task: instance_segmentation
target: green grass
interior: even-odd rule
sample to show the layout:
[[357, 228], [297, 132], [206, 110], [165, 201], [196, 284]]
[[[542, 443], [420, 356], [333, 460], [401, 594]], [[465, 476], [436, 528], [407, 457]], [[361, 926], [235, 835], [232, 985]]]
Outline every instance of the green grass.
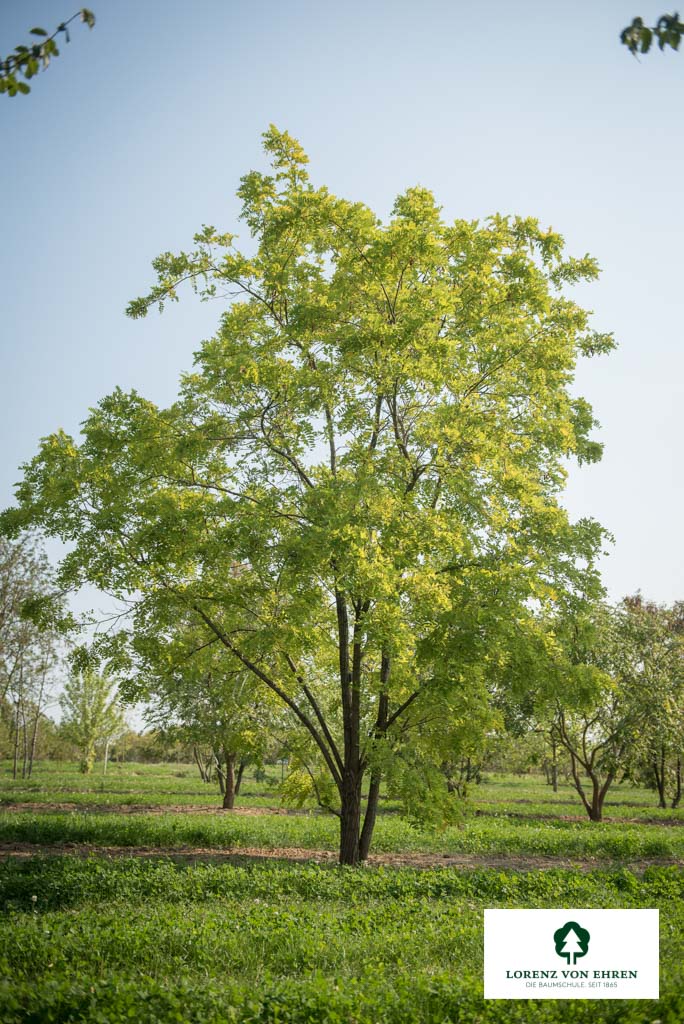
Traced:
[[[539, 778], [498, 776], [475, 788], [463, 825], [440, 830], [423, 829], [401, 818], [396, 805], [384, 800], [374, 842], [376, 853], [482, 856], [480, 869], [371, 867], [362, 869], [237, 857], [228, 862], [196, 857], [190, 862], [164, 856], [111, 858], [97, 851], [110, 846], [213, 850], [296, 847], [306, 850], [336, 850], [338, 821], [321, 813], [232, 815], [167, 809], [218, 806], [217, 791], [201, 782], [193, 765], [112, 765], [107, 775], [81, 776], [74, 766], [40, 764], [28, 784], [0, 775], [0, 840], [49, 847], [89, 843], [96, 852], [87, 856], [35, 856], [0, 863], [0, 1021], [4, 1024], [342, 1024], [594, 1024], [679, 1024], [684, 1018], [684, 871], [679, 867], [646, 867], [652, 859], [684, 860], [683, 812], [657, 811], [652, 793], [624, 785], [616, 788], [606, 808], [607, 821], [597, 825], [583, 819], [577, 795], [565, 784], [556, 795]], [[482, 997], [482, 910], [495, 907], [658, 907], [661, 912], [661, 1001], [485, 1002]], [[585, 869], [503, 870], [486, 866], [488, 857], [577, 859]], [[266, 808], [279, 805], [275, 790], [247, 777], [242, 805]], [[117, 812], [116, 806], [162, 808], [159, 813]], [[56, 803], [76, 805], [72, 811], [50, 809]], [[11, 810], [24, 801], [36, 808]]]
[[[336, 850], [338, 839], [338, 823], [334, 817], [319, 815], [267, 815], [249, 816], [164, 813], [152, 814], [21, 813], [0, 812], [0, 841], [45, 844], [77, 843], [105, 847], [111, 846], [176, 848], [197, 847], [225, 850], [258, 847], [272, 850], [283, 847], [298, 847], [309, 850]], [[423, 830], [396, 816], [386, 816], [377, 822], [372, 851], [379, 853], [469, 854], [495, 856], [549, 856], [618, 862], [662, 858], [684, 860], [684, 829], [648, 825], [600, 824], [556, 820], [531, 822], [515, 818], [475, 818], [460, 826], [439, 831]]]
[[[38, 762], [35, 766], [31, 780], [12, 779], [7, 767], [0, 771], [0, 804], [64, 802], [90, 806], [127, 805], [141, 806], [190, 805], [220, 806], [221, 802], [218, 786], [215, 782], [206, 784], [201, 781], [196, 766], [179, 764], [150, 764], [110, 763], [106, 776], [102, 772], [102, 765], [98, 763], [91, 774], [84, 776], [73, 763]], [[270, 785], [256, 784], [252, 773], [246, 773], [240, 800], [243, 806], [278, 806], [280, 801], [275, 785], [281, 774], [272, 768], [268, 772]]]
[[80, 859], [66, 857], [7, 864], [0, 871], [0, 899], [7, 927], [0, 930], [0, 973], [13, 983], [0, 990], [1, 1019], [8, 1024], [28, 1020], [122, 1020], [152, 1021], [195, 1020], [348, 1022], [407, 1021], [559, 1021], [556, 1004], [483, 1003], [482, 996], [482, 910], [494, 906], [548, 906], [661, 907], [662, 998], [659, 1005], [622, 1004], [563, 1005], [563, 1019], [579, 1021], [673, 1021], [684, 1008], [680, 997], [684, 946], [684, 875], [676, 869], [649, 869], [640, 880], [627, 870], [579, 875], [565, 870], [534, 874], [369, 868], [363, 871], [297, 864], [180, 866], [168, 861]]
[[[8, 767], [0, 768], [0, 806], [21, 803], [69, 803], [90, 808], [116, 806], [164, 807], [169, 805], [218, 807], [221, 803], [217, 785], [202, 783], [195, 765], [110, 763], [107, 774], [103, 777], [101, 764], [97, 764], [91, 775], [83, 776], [75, 764], [37, 762], [31, 780], [12, 780]], [[487, 815], [533, 818], [540, 816], [586, 817], [578, 795], [569, 783], [562, 781], [556, 794], [540, 776], [496, 775], [487, 777], [482, 785], [471, 785], [469, 792], [469, 803], [472, 811]], [[684, 805], [675, 811], [658, 809], [654, 792], [627, 783], [613, 786], [605, 805], [605, 819], [648, 819], [665, 822], [684, 822]], [[263, 808], [280, 806], [280, 798], [277, 787], [280, 777], [280, 768], [268, 768], [269, 784], [256, 782], [252, 771], [246, 771], [241, 794], [237, 801], [238, 806]], [[385, 813], [399, 813], [399, 804], [383, 798], [380, 809]]]

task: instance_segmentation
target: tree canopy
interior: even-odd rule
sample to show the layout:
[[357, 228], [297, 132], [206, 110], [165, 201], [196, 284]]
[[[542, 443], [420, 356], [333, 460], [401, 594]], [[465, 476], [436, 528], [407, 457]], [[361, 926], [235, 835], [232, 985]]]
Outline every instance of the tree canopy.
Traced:
[[[605, 534], [593, 520], [571, 523], [560, 502], [569, 458], [592, 462], [601, 455], [590, 406], [571, 392], [577, 358], [610, 351], [613, 337], [592, 330], [589, 314], [567, 296], [566, 286], [598, 276], [594, 259], [564, 256], [562, 238], [533, 219], [495, 215], [485, 221], [446, 221], [428, 189], [412, 187], [397, 198], [387, 224], [362, 203], [344, 200], [309, 182], [306, 156], [296, 140], [272, 126], [263, 138], [272, 173], [250, 172], [241, 181], [242, 216], [252, 237], [248, 252], [237, 249], [234, 235], [203, 227], [190, 253], [165, 253], [154, 261], [157, 283], [128, 307], [133, 318], [176, 298], [181, 283], [188, 280], [203, 298], [220, 298], [225, 305], [215, 337], [203, 343], [173, 405], [162, 410], [135, 392], [115, 390], [88, 415], [79, 443], [61, 431], [45, 439], [17, 491], [18, 507], [3, 514], [4, 529], [10, 533], [34, 524], [71, 544], [59, 572], [64, 587], [91, 583], [132, 601], [129, 626], [102, 640], [108, 657], [130, 657], [130, 638], [167, 630], [189, 615], [206, 642], [216, 641], [230, 669], [245, 668], [256, 686], [276, 694], [307, 732], [334, 789], [341, 826], [340, 860], [351, 865], [368, 854], [381, 778], [409, 735], [426, 736], [430, 721], [461, 716], [512, 669], [517, 644], [543, 607], [573, 604], [600, 587], [594, 562]], [[362, 784], [371, 778], [365, 820], [361, 818]]]

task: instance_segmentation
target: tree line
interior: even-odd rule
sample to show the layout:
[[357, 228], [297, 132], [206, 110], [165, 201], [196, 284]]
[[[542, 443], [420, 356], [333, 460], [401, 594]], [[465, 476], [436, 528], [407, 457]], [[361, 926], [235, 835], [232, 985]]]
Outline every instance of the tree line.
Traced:
[[[97, 756], [106, 772], [109, 757], [122, 761], [195, 763], [202, 781], [217, 786], [224, 808], [232, 810], [248, 766], [262, 783], [267, 780], [266, 765], [281, 765], [281, 778], [270, 777], [275, 795], [295, 806], [314, 805], [334, 813], [334, 793], [326, 786], [325, 767], [297, 723], [249, 691], [249, 678], [222, 674], [218, 660], [186, 656], [165, 674], [157, 664], [154, 677], [136, 677], [135, 685], [92, 667], [76, 672], [64, 656], [62, 635], [26, 617], [39, 595], [54, 602], [52, 572], [35, 537], [28, 536], [15, 543], [0, 540], [0, 589], [3, 613], [0, 629], [0, 759], [10, 761], [13, 778], [30, 778], [35, 760], [77, 761], [82, 773], [91, 773]], [[574, 786], [591, 821], [600, 821], [611, 785], [627, 781], [653, 790], [660, 808], [677, 808], [681, 803], [684, 748], [684, 676], [682, 672], [684, 602], [661, 606], [636, 594], [613, 606], [601, 602], [571, 620], [549, 619], [527, 664], [505, 687], [490, 688], [487, 708], [464, 729], [451, 722], [443, 761], [439, 764], [441, 795], [432, 794], [422, 816], [441, 820], [450, 801], [453, 810], [491, 772], [542, 772], [555, 792], [561, 779]], [[416, 816], [416, 793], [427, 784], [408, 773], [397, 784], [390, 773], [386, 780], [386, 795], [403, 799], [407, 811]], [[146, 701], [146, 730], [141, 733], [126, 725], [119, 690]], [[49, 713], [58, 685], [61, 717], [57, 723]], [[426, 773], [418, 748], [411, 752], [414, 773]], [[407, 748], [396, 753], [406, 761]]]

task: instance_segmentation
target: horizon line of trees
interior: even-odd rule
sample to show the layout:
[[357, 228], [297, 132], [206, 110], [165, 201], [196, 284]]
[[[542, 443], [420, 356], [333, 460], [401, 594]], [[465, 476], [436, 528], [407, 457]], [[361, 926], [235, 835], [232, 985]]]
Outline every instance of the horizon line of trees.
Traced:
[[[62, 599], [54, 595], [52, 571], [35, 535], [14, 542], [0, 540], [0, 763], [9, 762], [14, 778], [30, 778], [35, 760], [77, 760], [84, 774], [100, 759], [106, 772], [107, 759], [195, 763], [202, 781], [217, 785], [225, 809], [232, 809], [247, 765], [261, 773], [265, 764], [287, 764], [280, 789], [283, 799], [299, 806], [312, 803], [335, 814], [334, 796], [316, 749], [274, 701], [255, 694], [244, 671], [224, 673], [215, 645], [199, 648], [190, 623], [178, 624], [173, 648], [148, 648], [135, 681], [116, 678], [112, 672], [77, 661], [70, 663], [54, 622], [65, 614]], [[426, 772], [419, 745], [409, 746], [397, 737], [397, 752], [406, 769], [399, 781], [387, 773], [387, 792], [411, 804], [405, 789], [423, 788], [433, 796], [426, 818], [441, 816], [490, 771], [541, 771], [555, 792], [561, 778], [573, 786], [590, 820], [599, 822], [612, 784], [627, 781], [653, 790], [661, 809], [681, 804], [684, 751], [684, 601], [669, 606], [645, 600], [639, 592], [612, 606], [601, 600], [575, 616], [538, 618], [538, 629], [517, 652], [519, 663], [509, 662], [508, 675], [496, 673], [484, 707], [470, 706], [467, 723], [449, 723], [436, 772]], [[147, 727], [142, 733], [127, 726], [117, 689], [122, 684], [128, 700], [145, 699]], [[60, 698], [61, 718], [57, 723], [47, 714], [60, 673], [70, 669]], [[433, 746], [434, 723], [428, 718], [419, 730], [420, 742]]]

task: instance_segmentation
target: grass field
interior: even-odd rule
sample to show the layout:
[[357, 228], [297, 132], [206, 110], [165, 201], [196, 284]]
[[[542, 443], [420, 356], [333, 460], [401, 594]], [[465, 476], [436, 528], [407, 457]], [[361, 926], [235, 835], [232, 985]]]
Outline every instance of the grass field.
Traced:
[[[429, 832], [407, 822], [387, 800], [379, 821], [372, 867], [340, 870], [334, 863], [336, 820], [316, 813], [282, 813], [274, 789], [247, 778], [240, 814], [216, 811], [217, 795], [189, 765], [112, 765], [106, 778], [80, 776], [73, 766], [39, 765], [29, 785], [1, 775], [0, 862], [0, 1022], [19, 1022], [197, 1022], [375, 1024], [409, 1022], [432, 1024], [575, 1021], [679, 1024], [684, 1018], [684, 835], [682, 812], [658, 812], [650, 792], [617, 786], [600, 825], [583, 820], [578, 802], [568, 786], [554, 794], [537, 778], [497, 777], [472, 790], [472, 805], [461, 826]], [[495, 907], [658, 907], [661, 912], [661, 1001], [485, 1002], [482, 997], [482, 910]]]

